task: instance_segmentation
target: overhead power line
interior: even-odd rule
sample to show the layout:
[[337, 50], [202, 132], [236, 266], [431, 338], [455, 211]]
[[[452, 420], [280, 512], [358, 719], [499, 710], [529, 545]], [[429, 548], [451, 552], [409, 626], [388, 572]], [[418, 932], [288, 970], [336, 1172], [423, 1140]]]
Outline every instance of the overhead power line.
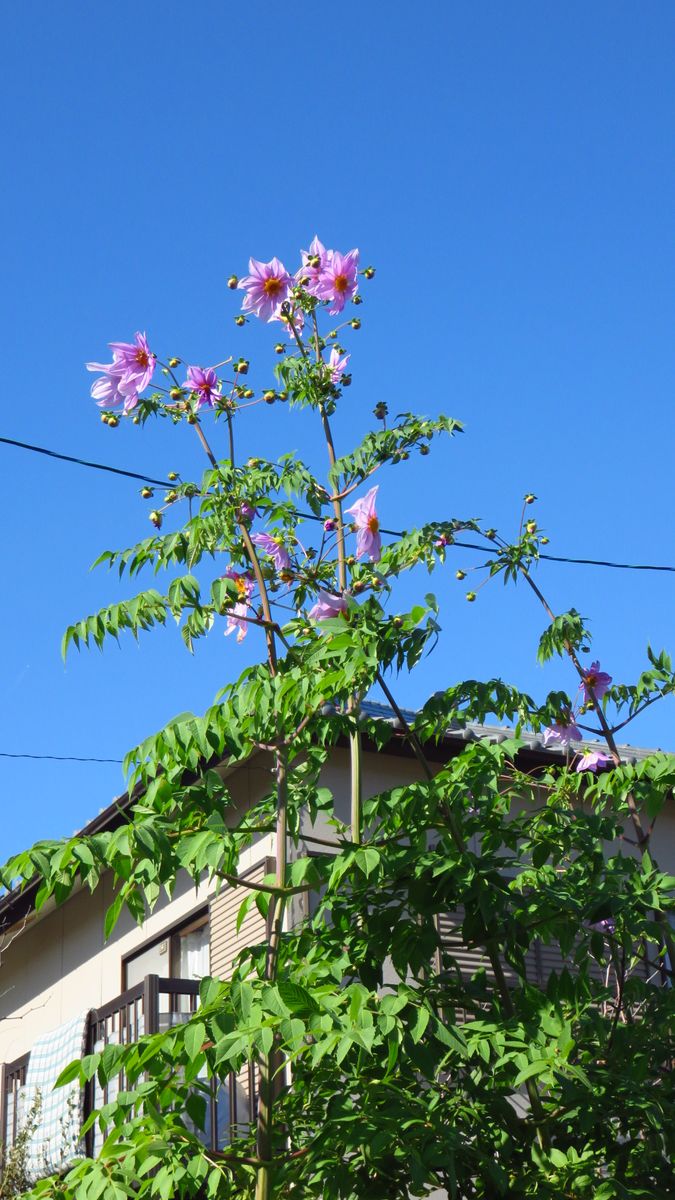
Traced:
[[0, 751], [0, 758], [17, 759], [43, 760], [69, 762], [120, 764], [124, 761], [122, 759], [112, 758], [72, 756], [45, 754], [23, 753], [13, 753]]
[[127, 470], [78, 458], [73, 456], [64, 454], [42, 447], [0, 436], [0, 442], [9, 445], [60, 460], [76, 464], [88, 468], [136, 479], [142, 482], [150, 483], [167, 488], [167, 480], [160, 481], [150, 476]]
[[[165, 488], [170, 486], [166, 480], [159, 480], [148, 474], [143, 474], [61, 453], [42, 447], [9, 438], [0, 437], [0, 443], [4, 444], [84, 467], [138, 480], [145, 483]], [[563, 556], [540, 552], [538, 557], [545, 561], [574, 565], [583, 565], [621, 570], [675, 573], [675, 565], [653, 564], [638, 564], [582, 557]], [[473, 550], [483, 553], [488, 553], [488, 547], [478, 544], [454, 539], [451, 544], [460, 548]], [[398, 537], [402, 536], [402, 531], [381, 528], [383, 533]], [[300, 514], [314, 520], [322, 520], [313, 514]]]

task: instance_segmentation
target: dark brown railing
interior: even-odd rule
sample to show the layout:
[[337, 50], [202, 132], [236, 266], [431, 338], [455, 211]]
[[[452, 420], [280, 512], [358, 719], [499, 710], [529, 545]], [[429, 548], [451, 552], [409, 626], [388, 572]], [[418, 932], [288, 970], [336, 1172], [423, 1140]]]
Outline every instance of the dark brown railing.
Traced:
[[[131, 1044], [144, 1035], [163, 1031], [188, 1020], [198, 1007], [199, 983], [194, 980], [172, 979], [149, 975], [144, 980], [100, 1008], [90, 1013], [87, 1040], [87, 1053], [101, 1052], [108, 1044]], [[205, 1133], [195, 1131], [212, 1150], [218, 1150], [243, 1134], [255, 1118], [256, 1084], [254, 1069], [252, 1065], [237, 1074], [232, 1072], [220, 1086], [211, 1086]], [[2, 1143], [6, 1149], [14, 1144], [18, 1130], [20, 1088], [25, 1084], [29, 1054], [2, 1068], [2, 1108], [1, 1121]], [[122, 1073], [103, 1087], [95, 1077], [87, 1087], [84, 1097], [84, 1116], [113, 1100], [126, 1083]], [[93, 1155], [101, 1144], [102, 1136], [95, 1125], [86, 1136], [86, 1152]]]

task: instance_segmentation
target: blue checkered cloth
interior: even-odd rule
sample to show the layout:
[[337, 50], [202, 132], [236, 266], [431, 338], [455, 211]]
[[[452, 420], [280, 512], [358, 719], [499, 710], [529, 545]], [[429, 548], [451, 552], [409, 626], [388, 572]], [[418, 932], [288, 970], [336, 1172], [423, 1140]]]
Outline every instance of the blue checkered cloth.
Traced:
[[33, 1182], [49, 1174], [58, 1172], [70, 1166], [84, 1152], [80, 1142], [80, 1133], [83, 1117], [83, 1094], [77, 1080], [54, 1090], [55, 1081], [67, 1065], [85, 1054], [88, 1018], [86, 1011], [39, 1039], [31, 1050], [25, 1083], [20, 1096], [21, 1111], [19, 1117], [27, 1121], [38, 1103], [39, 1119], [28, 1148], [26, 1167], [28, 1178]]

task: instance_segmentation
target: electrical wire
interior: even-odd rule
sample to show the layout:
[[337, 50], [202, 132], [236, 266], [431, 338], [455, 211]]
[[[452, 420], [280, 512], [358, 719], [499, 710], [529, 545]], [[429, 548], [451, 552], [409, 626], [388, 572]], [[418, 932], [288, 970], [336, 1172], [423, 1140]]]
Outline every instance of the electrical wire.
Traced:
[[[170, 484], [165, 480], [159, 480], [149, 475], [142, 474], [60, 453], [46, 448], [0, 436], [0, 443], [12, 446], [85, 467], [135, 479], [164, 488], [169, 488]], [[537, 557], [542, 560], [572, 565], [583, 565], [622, 570], [675, 573], [675, 565], [638, 564], [578, 557], [556, 555], [540, 551]], [[484, 553], [488, 552], [488, 547], [473, 543], [453, 539], [451, 545]], [[382, 528], [381, 532], [391, 536], [401, 537], [403, 532]], [[298, 514], [313, 520], [323, 520], [313, 514]]]
[[123, 759], [57, 755], [45, 754], [21, 753], [13, 753], [0, 751], [0, 758], [15, 759], [46, 760], [52, 761], [94, 763], [121, 764]]

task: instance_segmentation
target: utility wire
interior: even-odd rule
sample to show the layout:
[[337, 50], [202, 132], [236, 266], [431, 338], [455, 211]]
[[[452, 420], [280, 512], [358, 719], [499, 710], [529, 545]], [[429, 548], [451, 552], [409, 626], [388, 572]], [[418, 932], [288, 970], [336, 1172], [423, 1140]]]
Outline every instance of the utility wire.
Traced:
[[[158, 480], [150, 475], [146, 475], [56, 452], [46, 448], [0, 436], [0, 443], [5, 444], [85, 467], [139, 480], [160, 487], [169, 488], [170, 484], [165, 480]], [[574, 565], [586, 565], [614, 569], [675, 573], [675, 565], [637, 564], [598, 559], [555, 555], [541, 551], [537, 558], [548, 561]], [[453, 539], [452, 545], [485, 553], [489, 552], [489, 547]], [[396, 537], [401, 537], [403, 532], [382, 528], [381, 532]], [[298, 514], [314, 520], [323, 520], [313, 514]]]
[[77, 464], [91, 469], [95, 469], [131, 478], [164, 487], [170, 486], [166, 480], [160, 481], [149, 476], [103, 464], [80, 459], [76, 457], [56, 452], [52, 450], [12, 439], [0, 437], [0, 442], [9, 445], [60, 460]]
[[108, 758], [68, 756], [45, 754], [19, 753], [12, 753], [0, 751], [0, 758], [15, 759], [46, 760], [68, 762], [85, 762], [98, 763], [121, 764], [123, 760], [115, 758]]

